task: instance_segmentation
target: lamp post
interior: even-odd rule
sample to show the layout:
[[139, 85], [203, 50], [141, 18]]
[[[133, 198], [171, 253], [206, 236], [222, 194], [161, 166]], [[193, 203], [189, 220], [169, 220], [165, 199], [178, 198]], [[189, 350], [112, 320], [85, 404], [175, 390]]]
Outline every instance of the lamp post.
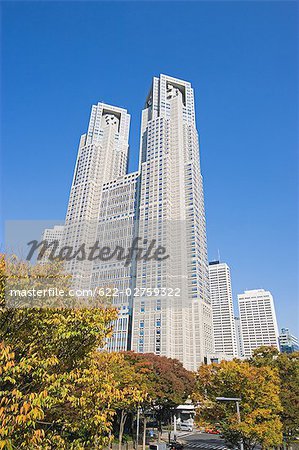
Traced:
[[136, 449], [138, 450], [139, 436], [139, 430], [140, 414], [140, 407], [138, 403], [137, 414], [137, 418], [136, 435]]
[[175, 443], [177, 439], [177, 419], [175, 413], [174, 415], [174, 439]]
[[[241, 423], [240, 408], [239, 403], [241, 402], [241, 398], [236, 398], [220, 397], [216, 397], [216, 398], [217, 401], [221, 401], [225, 402], [234, 401], [236, 404], [236, 408], [237, 412], [238, 422]], [[240, 444], [240, 450], [244, 450], [243, 439], [241, 439]]]

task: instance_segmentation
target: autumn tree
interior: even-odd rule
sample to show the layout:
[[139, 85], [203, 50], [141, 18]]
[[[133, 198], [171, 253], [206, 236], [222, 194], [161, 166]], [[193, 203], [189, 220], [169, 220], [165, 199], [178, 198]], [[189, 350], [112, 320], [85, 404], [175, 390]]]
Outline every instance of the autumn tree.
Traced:
[[119, 440], [119, 449], [121, 447], [125, 425], [129, 415], [133, 415], [136, 411], [139, 405], [144, 404], [148, 398], [148, 389], [146, 376], [139, 372], [134, 365], [129, 362], [125, 357], [123, 353], [111, 353], [106, 355], [105, 360], [102, 359], [102, 364], [105, 363], [108, 371], [113, 374], [113, 376], [118, 385], [118, 387], [122, 394], [121, 396], [113, 401], [113, 406], [115, 410], [114, 423], [114, 428]]
[[252, 351], [252, 356], [249, 361], [251, 365], [252, 364], [257, 367], [262, 367], [266, 366], [275, 367], [275, 362], [277, 359], [280, 353], [278, 349], [276, 347], [272, 346], [262, 346]]
[[[232, 445], [237, 445], [243, 440], [245, 450], [251, 450], [258, 444], [265, 448], [276, 446], [282, 442], [282, 426], [279, 415], [281, 408], [279, 396], [279, 378], [276, 370], [269, 367], [253, 367], [246, 361], [223, 361], [219, 364], [204, 365], [199, 368], [196, 387], [197, 399], [200, 403], [197, 416], [220, 428], [223, 437]], [[215, 397], [241, 398], [240, 410], [241, 414], [241, 422], [239, 423], [235, 402], [217, 402]]]
[[263, 346], [254, 351], [250, 362], [255, 366], [260, 367], [268, 366], [277, 370], [280, 380], [280, 398], [282, 409], [280, 416], [283, 426], [283, 435], [288, 445], [294, 438], [298, 436], [299, 424], [299, 352], [295, 352], [290, 354], [280, 353], [276, 348]]
[[125, 357], [129, 362], [135, 366], [138, 371], [146, 377], [147, 381], [147, 385], [148, 397], [147, 402], [143, 405], [145, 410], [149, 405], [155, 414], [160, 434], [162, 430], [162, 422], [170, 420], [172, 409], [185, 401], [193, 392], [195, 384], [195, 378], [194, 374], [183, 367], [182, 363], [175, 359], [168, 358], [164, 356], [160, 356], [150, 353], [140, 354], [132, 352], [126, 352]]
[[[1, 363], [0, 374], [1, 397], [0, 418], [2, 424], [0, 434], [0, 448], [22, 448], [26, 449], [37, 448], [49, 449], [84, 448], [99, 448], [109, 442], [112, 428], [112, 423], [120, 409], [126, 412], [130, 408], [144, 400], [145, 393], [141, 390], [140, 385], [132, 383], [132, 376], [129, 380], [125, 374], [126, 369], [132, 373], [132, 368], [128, 368], [123, 355], [115, 353], [96, 352], [89, 357], [89, 362], [71, 370], [62, 372], [53, 370], [59, 361], [54, 357], [43, 361], [35, 355], [27, 356], [17, 360], [10, 348], [2, 343], [0, 347], [0, 359]], [[121, 379], [121, 373], [125, 378]]]
[[10, 347], [2, 342], [0, 344], [0, 425], [0, 449], [27, 448], [33, 448], [42, 442], [45, 436], [44, 431], [37, 423], [44, 419], [44, 411], [48, 397], [48, 392], [42, 387], [36, 391], [30, 388], [24, 389], [25, 384], [31, 383], [35, 373], [34, 363], [38, 362], [34, 355], [30, 358], [26, 357], [16, 361], [14, 353]]
[[[74, 308], [67, 307], [58, 297], [43, 307], [39, 304], [31, 308], [26, 304], [21, 307], [7, 308], [5, 302], [7, 298], [5, 287], [20, 283], [24, 286], [40, 286], [47, 274], [51, 277], [58, 287], [67, 288], [70, 279], [58, 266], [32, 268], [28, 263], [19, 261], [15, 258], [9, 259], [1, 257], [0, 278], [1, 283], [0, 332], [0, 356], [1, 360], [0, 383], [0, 417], [1, 423], [0, 448], [18, 448], [67, 449], [99, 448], [108, 443], [114, 416], [116, 412], [114, 402], [124, 401], [125, 394], [114, 372], [108, 369], [113, 356], [108, 356], [105, 352], [99, 353], [98, 348], [103, 346], [111, 331], [111, 323], [116, 317], [116, 311], [105, 307], [100, 303], [95, 307], [80, 307], [77, 303]], [[74, 301], [69, 298], [64, 298], [63, 302]], [[122, 362], [118, 359], [117, 364]]]
[[[114, 421], [118, 422], [119, 417], [125, 420], [127, 412], [144, 400], [146, 394], [139, 383], [141, 379], [127, 363], [121, 353], [97, 352], [90, 355], [89, 363], [75, 369], [70, 373], [68, 389], [69, 394], [65, 397], [65, 401], [61, 406], [59, 411], [55, 410], [55, 424], [63, 414], [61, 422], [64, 431], [60, 435], [72, 436], [72, 442], [74, 442], [74, 436], [82, 448], [95, 449], [109, 443], [109, 436], [112, 437], [112, 426]], [[119, 435], [123, 432], [120, 422]], [[67, 385], [63, 384], [64, 390]]]

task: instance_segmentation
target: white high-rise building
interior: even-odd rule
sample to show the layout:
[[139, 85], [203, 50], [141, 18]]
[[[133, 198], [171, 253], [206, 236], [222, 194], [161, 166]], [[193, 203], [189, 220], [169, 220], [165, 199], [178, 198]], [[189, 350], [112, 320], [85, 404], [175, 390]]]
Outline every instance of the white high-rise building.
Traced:
[[279, 336], [276, 316], [273, 298], [270, 292], [263, 289], [245, 291], [243, 294], [238, 295], [238, 299], [240, 319], [242, 337], [243, 341], [244, 355], [246, 358], [250, 357], [255, 349], [261, 346], [273, 346], [279, 349]]
[[108, 260], [73, 258], [66, 262], [66, 269], [73, 275], [74, 283], [78, 288], [114, 288], [113, 304], [119, 309], [119, 318], [115, 324], [113, 337], [108, 344], [109, 349], [116, 351], [130, 349], [140, 352], [150, 352], [178, 359], [189, 369], [196, 370], [207, 354], [213, 352], [212, 312], [209, 291], [205, 215], [201, 172], [200, 168], [198, 134], [196, 128], [193, 90], [189, 82], [162, 75], [154, 79], [142, 115], [139, 170], [133, 173], [127, 173], [129, 125], [130, 117], [125, 109], [99, 103], [92, 107], [88, 132], [81, 137], [64, 230], [63, 245], [78, 248], [84, 242], [86, 249], [96, 242], [102, 247], [112, 249], [129, 248], [137, 238], [139, 247], [156, 249], [158, 256], [127, 263], [116, 255]]
[[[105, 183], [116, 179], [126, 174], [127, 166], [130, 117], [125, 109], [101, 103], [92, 106], [88, 129], [87, 133], [82, 135], [80, 141], [65, 223], [63, 245], [70, 246], [77, 249], [83, 242], [86, 248], [92, 246], [96, 240], [98, 223], [102, 215], [101, 206]], [[93, 268], [92, 261], [87, 260], [81, 261], [77, 259], [72, 259], [66, 263], [66, 268], [73, 276], [75, 286], [79, 288], [89, 287]]]
[[209, 263], [210, 294], [212, 306], [215, 353], [220, 353], [235, 357], [238, 356], [235, 325], [233, 304], [231, 284], [230, 268], [226, 263], [222, 263], [218, 261], [213, 261]]
[[[138, 223], [136, 219], [136, 210], [139, 176], [138, 172], [133, 172], [106, 183], [103, 186], [101, 201], [99, 207], [101, 212], [99, 216], [96, 237], [101, 247], [108, 247], [113, 251], [118, 247], [129, 249], [137, 232], [136, 229]], [[112, 351], [124, 351], [130, 349], [130, 345], [132, 309], [132, 294], [135, 284], [135, 274], [134, 265], [131, 264], [125, 265], [123, 260], [113, 258], [106, 261], [94, 260], [92, 270], [91, 288], [106, 288], [105, 292], [108, 296], [112, 294], [112, 304], [119, 309], [119, 317], [114, 326], [114, 333], [112, 338], [108, 342], [108, 349]]]
[[[63, 244], [78, 249], [83, 243], [86, 251], [96, 245], [100, 248], [108, 247], [113, 251], [119, 244], [126, 248], [130, 247], [133, 238], [136, 209], [136, 198], [138, 173], [127, 174], [128, 158], [130, 117], [125, 109], [101, 103], [92, 106], [87, 133], [81, 136], [66, 218]], [[132, 278], [131, 266], [125, 267], [123, 261], [119, 261], [114, 258], [104, 261], [96, 258], [97, 250], [90, 261], [87, 257], [83, 260], [73, 259], [65, 263], [66, 270], [73, 275], [74, 286], [78, 289], [91, 289], [94, 294], [103, 292], [103, 297], [108, 296], [111, 302], [119, 311], [119, 318], [114, 325], [114, 334], [108, 343], [108, 349], [115, 351], [123, 351], [129, 349], [130, 321], [131, 312], [127, 289], [131, 287]]]
[[161, 261], [137, 262], [136, 288], [140, 293], [144, 289], [157, 289], [159, 294], [155, 296], [139, 295], [134, 297], [133, 308], [132, 349], [138, 352], [151, 352], [179, 359], [187, 369], [196, 370], [206, 354], [213, 352], [212, 313], [209, 292], [205, 215], [201, 172], [200, 167], [198, 134], [196, 128], [193, 90], [189, 82], [163, 75], [154, 79], [142, 115], [140, 147], [140, 174], [141, 178], [139, 216], [139, 236], [150, 241], [155, 240], [166, 248], [169, 258]]

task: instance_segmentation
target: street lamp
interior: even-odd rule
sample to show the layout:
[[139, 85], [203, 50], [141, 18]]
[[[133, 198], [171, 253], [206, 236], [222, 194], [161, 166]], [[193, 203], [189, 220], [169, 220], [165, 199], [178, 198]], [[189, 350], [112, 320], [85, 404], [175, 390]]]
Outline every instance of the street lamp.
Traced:
[[137, 418], [136, 435], [136, 449], [138, 450], [139, 436], [139, 431], [140, 415], [140, 406], [138, 402], [137, 414]]
[[177, 439], [177, 419], [175, 413], [174, 415], [174, 439], [175, 443]]
[[[236, 404], [236, 408], [237, 412], [238, 422], [241, 423], [240, 410], [239, 403], [241, 400], [241, 398], [236, 398], [220, 397], [216, 397], [216, 401], [221, 401], [225, 402], [234, 401]], [[240, 450], [244, 450], [243, 439], [241, 439], [240, 444]]]

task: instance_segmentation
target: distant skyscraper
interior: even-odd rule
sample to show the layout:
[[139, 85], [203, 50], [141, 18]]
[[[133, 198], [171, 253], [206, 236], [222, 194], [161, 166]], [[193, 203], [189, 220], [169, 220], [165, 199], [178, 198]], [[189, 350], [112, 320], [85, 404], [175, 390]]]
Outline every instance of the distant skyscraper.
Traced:
[[58, 241], [60, 242], [62, 238], [64, 230], [64, 226], [62, 225], [55, 225], [53, 228], [45, 229], [42, 236], [42, 240], [47, 240], [49, 243], [57, 240]]
[[[57, 248], [59, 248], [61, 244], [63, 237], [64, 230], [64, 226], [60, 225], [56, 225], [52, 228], [49, 228], [44, 230], [42, 237], [42, 241], [47, 241], [48, 244], [53, 244], [53, 248], [54, 247], [56, 243]], [[51, 245], [48, 250], [45, 253], [42, 259], [43, 263], [44, 262], [48, 261], [48, 258], [51, 253], [52, 247]]]
[[245, 291], [243, 294], [238, 295], [239, 311], [240, 315], [241, 331], [243, 340], [244, 354], [245, 357], [250, 357], [253, 350], [261, 346], [273, 346], [279, 349], [278, 334], [278, 330], [275, 310], [273, 298], [270, 292], [263, 289]]
[[295, 336], [291, 334], [288, 328], [282, 328], [279, 337], [280, 350], [284, 353], [291, 353], [299, 351], [299, 340]]
[[236, 339], [236, 335], [231, 285], [230, 268], [226, 263], [222, 263], [218, 261], [209, 262], [210, 297], [212, 305], [214, 338], [215, 353], [222, 353], [231, 356], [238, 356]]
[[235, 326], [236, 334], [237, 352], [239, 358], [244, 357], [243, 342], [242, 338], [241, 329], [240, 319], [239, 317], [235, 317]]
[[155, 248], [164, 248], [166, 252], [165, 258], [153, 258], [127, 262], [116, 258], [104, 260], [86, 260], [72, 259], [66, 263], [66, 268], [73, 276], [74, 284], [79, 288], [112, 288], [116, 293], [111, 302], [119, 309], [119, 317], [115, 324], [113, 337], [107, 345], [110, 350], [132, 349], [138, 352], [150, 352], [178, 359], [189, 369], [196, 370], [207, 354], [213, 352], [212, 316], [209, 289], [205, 215], [202, 180], [200, 168], [198, 135], [196, 127], [193, 90], [189, 82], [162, 75], [154, 78], [142, 115], [139, 172], [127, 173], [129, 127], [130, 117], [125, 109], [99, 103], [92, 107], [88, 132], [81, 137], [65, 223], [62, 245], [77, 248], [83, 243], [87, 249], [97, 242], [102, 247], [114, 250], [120, 248], [129, 249], [137, 238], [140, 247], [153, 244]]

